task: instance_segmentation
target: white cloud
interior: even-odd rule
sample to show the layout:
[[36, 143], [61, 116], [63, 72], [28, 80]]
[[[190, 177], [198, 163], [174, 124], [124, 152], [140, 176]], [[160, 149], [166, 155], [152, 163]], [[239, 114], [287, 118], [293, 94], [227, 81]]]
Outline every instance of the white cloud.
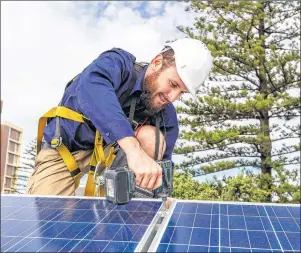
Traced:
[[[135, 3], [127, 2], [39, 2], [1, 2], [1, 95], [3, 106], [1, 118], [21, 127], [24, 129], [24, 146], [36, 136], [38, 118], [49, 109], [57, 105], [62, 95], [66, 82], [79, 72], [102, 52], [113, 47], [120, 47], [130, 51], [141, 61], [150, 61], [161, 49], [165, 41], [186, 36], [176, 29], [176, 25], [191, 25], [194, 21], [193, 16], [183, 11], [187, 3], [181, 2], [166, 2], [161, 16], [153, 16], [147, 19], [139, 12], [142, 2]], [[160, 2], [153, 4], [156, 9], [161, 8]]]
[[155, 15], [159, 13], [162, 8], [164, 8], [164, 6], [165, 2], [159, 1], [151, 1], [147, 2], [147, 5], [145, 9], [150, 15]]

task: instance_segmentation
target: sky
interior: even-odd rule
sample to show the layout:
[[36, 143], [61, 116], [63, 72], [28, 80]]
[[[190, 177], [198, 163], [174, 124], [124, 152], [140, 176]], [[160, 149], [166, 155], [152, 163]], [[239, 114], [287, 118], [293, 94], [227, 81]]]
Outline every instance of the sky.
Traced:
[[[1, 99], [3, 103], [1, 121], [7, 121], [23, 128], [23, 150], [36, 136], [39, 117], [51, 108], [57, 105], [61, 98], [67, 82], [81, 71], [104, 51], [116, 46], [129, 51], [136, 56], [137, 60], [149, 62], [163, 47], [164, 42], [187, 36], [178, 30], [176, 26], [193, 26], [195, 14], [184, 12], [188, 3], [176, 1], [71, 1], [34, 1], [28, 2], [22, 1], [14, 2], [6, 1], [1, 3]], [[218, 177], [237, 174], [238, 169], [218, 173]], [[174, 156], [174, 162], [180, 162], [182, 158]], [[202, 175], [198, 180], [202, 181], [210, 177]]]
[[65, 85], [69, 80], [81, 71], [102, 52], [113, 47], [119, 47], [129, 51], [136, 56], [138, 61], [150, 61], [163, 47], [164, 42], [187, 36], [177, 29], [178, 25], [191, 26], [194, 22], [193, 16], [185, 12], [185, 7], [188, 3], [173, 1], [167, 2], [111, 1], [71, 2], [49, 1], [25, 2], [21, 1], [15, 2], [1, 2], [1, 99], [3, 103], [1, 121], [8, 121], [23, 128], [23, 148], [36, 137], [38, 118], [51, 108], [57, 105], [62, 96]]

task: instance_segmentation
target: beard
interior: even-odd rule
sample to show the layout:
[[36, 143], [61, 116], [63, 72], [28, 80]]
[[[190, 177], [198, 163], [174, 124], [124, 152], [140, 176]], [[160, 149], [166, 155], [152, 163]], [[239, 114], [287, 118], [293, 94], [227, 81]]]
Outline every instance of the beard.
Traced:
[[161, 74], [162, 70], [157, 71], [159, 72], [155, 72], [145, 77], [143, 84], [143, 86], [142, 93], [140, 98], [146, 107], [146, 108], [151, 114], [155, 114], [166, 108], [167, 104], [165, 105], [160, 106], [155, 104], [155, 99], [159, 94], [157, 90], [158, 85], [157, 84], [159, 75]]

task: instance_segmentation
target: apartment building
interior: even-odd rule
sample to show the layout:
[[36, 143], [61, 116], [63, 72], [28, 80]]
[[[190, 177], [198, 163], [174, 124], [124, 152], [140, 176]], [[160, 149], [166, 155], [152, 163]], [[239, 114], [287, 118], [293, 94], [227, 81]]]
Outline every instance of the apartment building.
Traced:
[[[16, 188], [16, 183], [14, 179], [16, 177], [17, 169], [20, 163], [21, 153], [21, 147], [23, 131], [22, 128], [16, 126], [11, 123], [5, 121], [1, 123], [1, 183], [0, 187], [1, 193], [13, 193]], [[1, 112], [2, 110], [2, 100], [1, 102]]]

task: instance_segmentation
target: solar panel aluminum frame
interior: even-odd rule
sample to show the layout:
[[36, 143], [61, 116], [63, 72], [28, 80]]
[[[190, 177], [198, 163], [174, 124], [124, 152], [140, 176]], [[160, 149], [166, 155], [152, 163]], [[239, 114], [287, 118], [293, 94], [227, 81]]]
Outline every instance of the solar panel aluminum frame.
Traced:
[[153, 244], [151, 245], [147, 251], [148, 252], [156, 252], [159, 246], [161, 240], [168, 225], [170, 219], [173, 213], [177, 203], [202, 203], [207, 204], [205, 203], [212, 204], [223, 204], [244, 205], [251, 205], [272, 206], [285, 206], [300, 207], [300, 204], [292, 204], [274, 203], [270, 203], [252, 202], [224, 201], [220, 201], [200, 200], [177, 200], [175, 199], [170, 209], [169, 213], [164, 220], [158, 230], [153, 240]]
[[[134, 252], [155, 252], [152, 250], [153, 248], [154, 243], [157, 244], [157, 240], [160, 240], [162, 236], [159, 236], [158, 235], [159, 231], [161, 235], [161, 230], [165, 227], [165, 223], [169, 221], [170, 217], [171, 216], [176, 205], [176, 201], [173, 201], [169, 209], [165, 211], [165, 206], [164, 208], [163, 204], [155, 216], [152, 222], [149, 226], [147, 230], [137, 246]], [[160, 201], [162, 200], [157, 200]]]
[[159, 224], [151, 224], [157, 226], [156, 229], [156, 233], [153, 238], [149, 248], [144, 252], [156, 252], [166, 228], [172, 215], [178, 201], [174, 199], [169, 209], [161, 214], [161, 223]]

